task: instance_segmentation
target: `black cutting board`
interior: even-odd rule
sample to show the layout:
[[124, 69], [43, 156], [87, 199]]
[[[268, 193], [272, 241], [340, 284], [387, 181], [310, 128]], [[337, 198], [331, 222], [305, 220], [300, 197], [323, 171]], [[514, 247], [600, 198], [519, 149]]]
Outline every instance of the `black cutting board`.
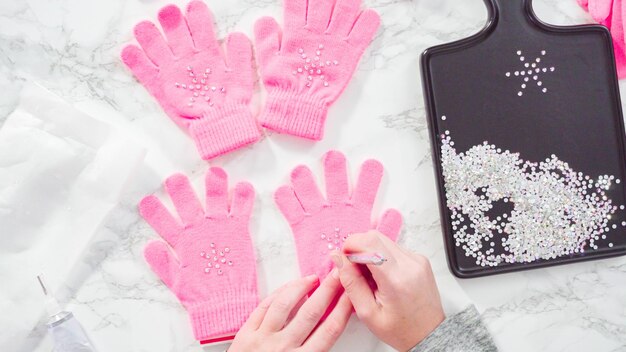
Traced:
[[[439, 195], [442, 223], [450, 268], [457, 277], [473, 277], [545, 266], [622, 255], [626, 252], [626, 228], [621, 223], [626, 220], [626, 212], [618, 207], [608, 224], [609, 229], [594, 244], [597, 249], [587, 244], [583, 252], [566, 253], [555, 258], [502, 262], [495, 266], [481, 265], [456, 242], [454, 236], [463, 224], [472, 223], [465, 217], [462, 223], [456, 223], [450, 207], [442, 163], [442, 139], [449, 136], [457, 153], [463, 153], [484, 142], [519, 155], [523, 161], [540, 162], [554, 155], [574, 170], [595, 179], [602, 175], [611, 175], [620, 180], [626, 179], [624, 129], [611, 37], [606, 27], [595, 25], [559, 27], [544, 24], [534, 14], [531, 0], [485, 0], [488, 10], [488, 23], [482, 31], [467, 39], [427, 49], [422, 56], [422, 75]], [[494, 208], [488, 211], [489, 220], [511, 212], [518, 205], [512, 200], [505, 204], [494, 196]], [[626, 203], [623, 183], [614, 182], [605, 192], [616, 207]], [[494, 255], [510, 253], [499, 243], [508, 236], [507, 231], [500, 233], [494, 230]], [[491, 244], [482, 242], [486, 251]], [[477, 196], [482, 190], [475, 189]]]

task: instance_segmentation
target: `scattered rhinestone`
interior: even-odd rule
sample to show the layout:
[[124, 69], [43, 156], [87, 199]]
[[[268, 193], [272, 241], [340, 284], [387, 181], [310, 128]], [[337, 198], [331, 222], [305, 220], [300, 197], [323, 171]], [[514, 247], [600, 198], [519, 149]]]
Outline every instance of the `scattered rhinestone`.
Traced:
[[344, 241], [351, 235], [351, 233], [345, 234], [347, 235], [342, 235], [341, 230], [339, 227], [334, 228], [334, 233], [328, 234], [323, 232], [320, 236], [321, 241], [324, 245], [324, 250], [322, 250], [321, 254], [326, 254], [331, 251], [335, 250], [339, 250], [343, 245]]
[[209, 246], [211, 248], [209, 252], [204, 251], [200, 251], [200, 257], [207, 259], [206, 265], [203, 269], [204, 273], [209, 274], [213, 271], [210, 269], [216, 269], [217, 274], [221, 276], [224, 272], [224, 266], [221, 264], [225, 264], [228, 266], [233, 266], [234, 262], [232, 260], [228, 260], [228, 254], [232, 251], [230, 247], [224, 247], [221, 250], [215, 243], [211, 242]]

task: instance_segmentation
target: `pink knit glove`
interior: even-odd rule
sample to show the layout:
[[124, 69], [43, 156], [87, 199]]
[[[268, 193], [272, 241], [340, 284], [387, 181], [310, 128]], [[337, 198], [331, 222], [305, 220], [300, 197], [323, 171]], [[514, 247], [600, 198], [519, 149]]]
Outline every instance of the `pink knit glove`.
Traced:
[[290, 225], [295, 238], [301, 273], [304, 276], [316, 273], [320, 278], [325, 277], [333, 267], [328, 254], [333, 250], [341, 248], [344, 240], [353, 233], [361, 233], [376, 229], [395, 241], [402, 226], [402, 215], [396, 210], [392, 209], [385, 212], [377, 225], [372, 224], [372, 208], [383, 173], [383, 168], [380, 162], [373, 160], [366, 161], [362, 166], [359, 177], [352, 195], [349, 194], [345, 157], [341, 152], [331, 151], [324, 156], [324, 164], [327, 195], [326, 200], [317, 187], [310, 169], [305, 166], [298, 166], [291, 174], [292, 186], [282, 186], [275, 193], [276, 203]]
[[135, 36], [142, 48], [130, 44], [124, 48], [121, 55], [123, 61], [141, 83], [158, 101], [168, 115], [191, 135], [202, 158], [207, 160], [254, 142], [260, 138], [260, 132], [248, 106], [250, 102], [253, 90], [252, 49], [248, 39], [243, 33], [231, 33], [226, 40], [226, 55], [222, 55], [212, 27], [213, 21], [211, 13], [202, 1], [193, 1], [188, 4], [186, 19], [176, 5], [168, 5], [160, 10], [158, 17], [167, 41], [163, 37], [155, 25], [147, 20], [135, 25]]
[[255, 25], [255, 42], [263, 81], [268, 92], [266, 106], [260, 118], [262, 126], [276, 131], [314, 140], [321, 140], [328, 108], [340, 95], [348, 83], [364, 51], [370, 43], [380, 24], [379, 16], [374, 10], [368, 9], [359, 13], [360, 0], [284, 0], [284, 33], [272, 17], [261, 18]]
[[606, 26], [610, 31], [612, 36], [618, 77], [622, 78], [626, 77], [626, 46], [624, 30], [624, 17], [626, 14], [626, 7], [623, 0], [578, 0], [578, 2], [584, 9], [588, 11], [593, 19], [600, 24]]
[[597, 22], [603, 25], [610, 27], [610, 22], [607, 22], [612, 11], [613, 4], [613, 0], [578, 0], [579, 5], [589, 12], [593, 19]]
[[213, 167], [206, 174], [206, 212], [203, 208], [185, 176], [180, 174], [172, 176], [166, 180], [165, 187], [180, 217], [180, 221], [172, 216], [157, 197], [149, 196], [143, 199], [139, 206], [140, 213], [165, 241], [152, 241], [145, 247], [144, 256], [152, 269], [178, 298], [188, 312], [196, 340], [202, 341], [235, 334], [258, 304], [255, 258], [248, 228], [254, 200], [254, 188], [248, 183], [239, 183], [235, 188], [232, 203], [229, 208], [228, 197], [227, 176], [223, 169]]

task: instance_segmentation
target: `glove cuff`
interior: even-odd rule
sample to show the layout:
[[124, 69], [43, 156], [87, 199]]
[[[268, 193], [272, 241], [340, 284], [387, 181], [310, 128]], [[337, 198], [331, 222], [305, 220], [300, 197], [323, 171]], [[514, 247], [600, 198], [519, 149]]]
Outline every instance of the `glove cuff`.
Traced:
[[269, 93], [265, 108], [260, 118], [261, 124], [264, 127], [275, 131], [313, 140], [321, 140], [323, 136], [324, 124], [327, 116], [328, 106], [325, 102], [316, 97], [304, 94], [293, 92], [276, 90]]
[[189, 133], [194, 140], [202, 159], [207, 160], [234, 150], [255, 142], [259, 140], [261, 136], [259, 129], [247, 105], [233, 104], [227, 104], [207, 111], [201, 119], [191, 121], [189, 128]]
[[212, 296], [209, 300], [201, 302], [197, 302], [192, 305], [187, 306], [187, 309], [193, 329], [196, 340], [203, 341], [219, 337], [235, 334], [245, 322], [258, 304], [258, 296], [255, 288], [237, 288], [239, 289], [219, 290], [208, 293]]

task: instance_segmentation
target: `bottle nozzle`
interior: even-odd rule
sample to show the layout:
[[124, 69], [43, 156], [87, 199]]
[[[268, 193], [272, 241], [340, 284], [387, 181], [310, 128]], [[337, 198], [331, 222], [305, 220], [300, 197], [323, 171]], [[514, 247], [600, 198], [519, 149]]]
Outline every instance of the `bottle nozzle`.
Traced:
[[53, 316], [62, 312], [62, 310], [58, 302], [50, 292], [45, 284], [44, 275], [42, 274], [37, 275], [37, 279], [42, 290], [46, 298], [46, 310], [49, 316]]
[[37, 279], [42, 289], [45, 296], [48, 296], [48, 291], [44, 282], [43, 278], [43, 274], [39, 274], [41, 275], [37, 275]]

